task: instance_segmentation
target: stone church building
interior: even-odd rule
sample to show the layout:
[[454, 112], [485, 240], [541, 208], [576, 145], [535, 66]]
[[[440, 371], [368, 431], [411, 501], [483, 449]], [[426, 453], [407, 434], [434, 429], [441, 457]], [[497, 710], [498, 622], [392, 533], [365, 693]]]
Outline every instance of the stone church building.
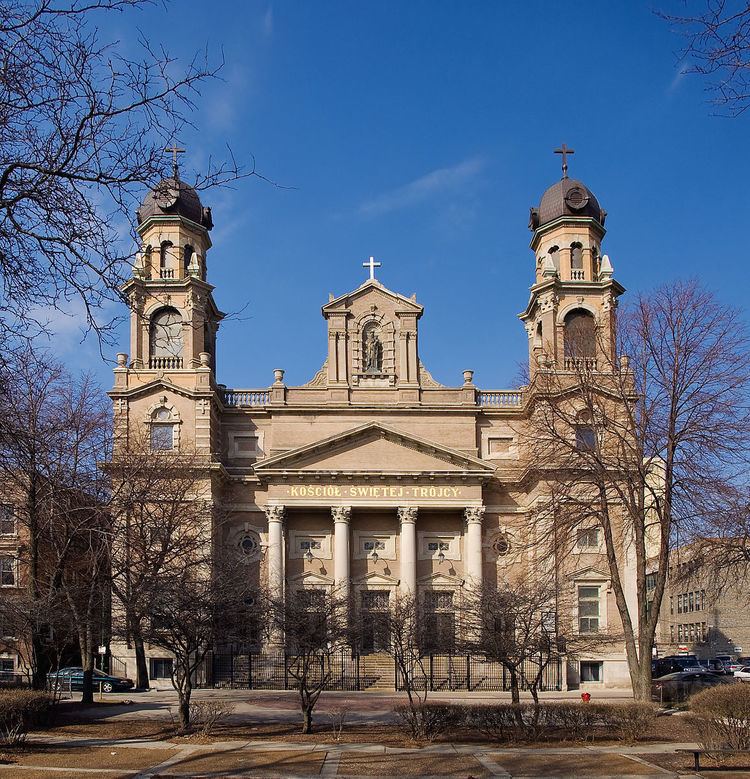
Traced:
[[[275, 370], [271, 386], [246, 390], [225, 387], [213, 369], [222, 314], [209, 281], [211, 212], [176, 174], [148, 194], [137, 214], [142, 248], [125, 291], [131, 302], [130, 355], [119, 353], [112, 396], [117, 431], [146, 434], [153, 449], [169, 450], [191, 445], [210, 454], [216, 465], [211, 498], [233, 518], [219, 542], [246, 561], [248, 575], [280, 594], [285, 588], [336, 587], [350, 591], [359, 610], [377, 612], [396, 591], [416, 593], [448, 632], [463, 590], [478, 581], [496, 581], [514, 566], [533, 567], [533, 545], [526, 519], [531, 506], [543, 497], [540, 484], [529, 476], [523, 449], [531, 390], [486, 390], [474, 385], [472, 371], [464, 370], [462, 383], [446, 387], [435, 380], [420, 359], [419, 325], [425, 310], [416, 298], [386, 288], [376, 277], [372, 259], [361, 286], [321, 302], [328, 340], [320, 345], [322, 368], [302, 386], [287, 386], [283, 370]], [[550, 187], [531, 211], [530, 297], [520, 317], [528, 337], [530, 377], [538, 370], [572, 371], [572, 353], [566, 347], [566, 334], [582, 330], [597, 334], [587, 358], [595, 368], [599, 349], [610, 340], [617, 297], [623, 292], [602, 249], [606, 213], [584, 183], [568, 178], [564, 167], [563, 178]], [[619, 623], [598, 529], [582, 535], [560, 584], [571, 596], [581, 629], [618, 632]], [[578, 657], [567, 667], [568, 683], [590, 688], [629, 685], [623, 645], [614, 643], [609, 651]], [[158, 678], [169, 664], [162, 651], [150, 646], [151, 675]], [[378, 652], [377, 619], [363, 642], [363, 652]], [[134, 674], [132, 650], [123, 645], [112, 648]]]

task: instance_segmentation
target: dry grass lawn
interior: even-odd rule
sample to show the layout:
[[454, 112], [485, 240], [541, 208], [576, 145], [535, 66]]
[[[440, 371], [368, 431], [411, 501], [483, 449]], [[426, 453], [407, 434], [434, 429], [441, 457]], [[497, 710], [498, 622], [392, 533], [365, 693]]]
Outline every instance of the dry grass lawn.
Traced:
[[[5, 754], [12, 762], [0, 767], [27, 766], [50, 766], [62, 768], [119, 769], [139, 770], [145, 767], [157, 764], [172, 757], [177, 751], [177, 749], [101, 747], [84, 746], [73, 743], [69, 746], [34, 744], [27, 745], [24, 749]], [[26, 771], [17, 773], [26, 777]]]
[[421, 775], [453, 777], [487, 777], [491, 776], [487, 769], [473, 757], [458, 755], [454, 756], [438, 755], [421, 757], [413, 755], [352, 755], [346, 754], [341, 757], [338, 770], [339, 775], [368, 776], [388, 776], [392, 777]]
[[577, 754], [526, 755], [519, 753], [492, 753], [491, 758], [513, 776], [543, 777], [547, 776], [566, 777], [573, 779], [582, 779], [586, 777], [607, 777], [615, 775], [653, 775], [657, 772], [645, 765], [618, 755], [587, 753], [583, 750]]
[[159, 775], [173, 777], [178, 776], [191, 777], [205, 773], [229, 772], [236, 771], [246, 775], [272, 776], [293, 774], [298, 775], [319, 775], [326, 753], [315, 752], [281, 751], [263, 752], [239, 751], [232, 749], [210, 753], [196, 753], [163, 770]]

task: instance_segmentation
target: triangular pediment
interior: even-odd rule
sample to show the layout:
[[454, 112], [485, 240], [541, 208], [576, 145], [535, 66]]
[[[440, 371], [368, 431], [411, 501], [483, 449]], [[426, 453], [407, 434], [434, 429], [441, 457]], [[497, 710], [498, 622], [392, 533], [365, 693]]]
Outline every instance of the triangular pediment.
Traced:
[[358, 586], [379, 587], [395, 587], [400, 584], [400, 580], [396, 579], [381, 572], [369, 572], [368, 574], [356, 579], [353, 583]]
[[567, 575], [567, 579], [578, 581], [587, 581], [598, 582], [610, 580], [611, 576], [608, 572], [603, 571], [592, 566], [589, 566], [573, 572]]
[[468, 475], [480, 476], [494, 473], [493, 467], [476, 458], [436, 443], [412, 435], [377, 422], [373, 422], [264, 460], [255, 466], [255, 472], [261, 479], [264, 475], [293, 473], [310, 474], [325, 472], [340, 474], [434, 474], [463, 476]]
[[363, 296], [386, 297], [395, 301], [406, 310], [410, 310], [421, 315], [423, 308], [416, 300], [392, 291], [383, 286], [377, 279], [369, 279], [355, 290], [335, 298], [322, 307], [324, 315], [329, 312], [349, 308], [351, 302]]
[[107, 393], [111, 396], [126, 397], [133, 399], [142, 396], [152, 395], [160, 390], [167, 390], [183, 397], [194, 399], [201, 397], [207, 397], [206, 392], [196, 392], [188, 388], [181, 386], [175, 384], [165, 377], [158, 377], [148, 383], [125, 390], [121, 390], [116, 388]]

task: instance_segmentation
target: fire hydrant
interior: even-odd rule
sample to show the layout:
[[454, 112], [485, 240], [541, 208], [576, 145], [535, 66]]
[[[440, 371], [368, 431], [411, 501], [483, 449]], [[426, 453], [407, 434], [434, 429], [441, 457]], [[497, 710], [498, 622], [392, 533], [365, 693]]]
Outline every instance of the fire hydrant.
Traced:
[[581, 699], [583, 703], [587, 703], [589, 702], [591, 698], [591, 694], [587, 692], [585, 692], [581, 694]]

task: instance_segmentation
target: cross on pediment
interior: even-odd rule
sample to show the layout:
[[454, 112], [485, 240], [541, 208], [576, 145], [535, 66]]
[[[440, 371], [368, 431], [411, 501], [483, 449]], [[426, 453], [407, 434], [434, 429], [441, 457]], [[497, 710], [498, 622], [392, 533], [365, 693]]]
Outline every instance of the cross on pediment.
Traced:
[[362, 263], [362, 267], [369, 268], [369, 279], [374, 281], [375, 277], [375, 269], [382, 266], [382, 262], [376, 262], [371, 255], [368, 262]]

